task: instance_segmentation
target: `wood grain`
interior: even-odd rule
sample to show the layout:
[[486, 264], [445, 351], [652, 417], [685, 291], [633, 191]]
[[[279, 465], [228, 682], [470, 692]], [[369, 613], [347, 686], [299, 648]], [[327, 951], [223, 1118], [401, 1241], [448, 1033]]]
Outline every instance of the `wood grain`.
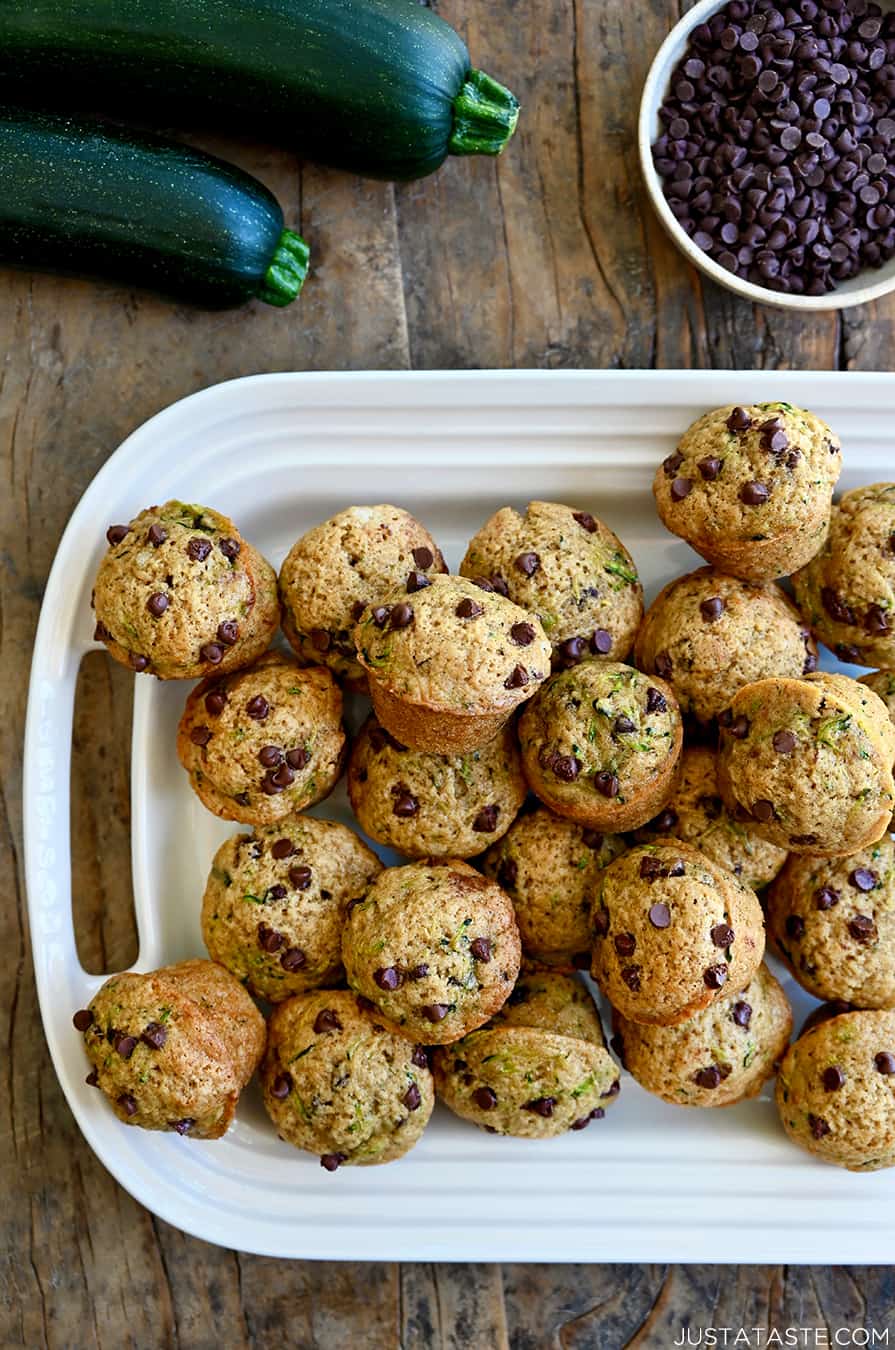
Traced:
[[[370, 1265], [274, 1261], [213, 1248], [175, 1232], [136, 1205], [91, 1156], [62, 1098], [43, 1041], [31, 970], [22, 876], [20, 789], [27, 672], [42, 590], [64, 522], [95, 472], [128, 431], [171, 401], [217, 381], [264, 370], [376, 368], [630, 366], [892, 369], [894, 300], [844, 315], [791, 316], [736, 300], [685, 266], [648, 210], [633, 146], [637, 94], [651, 54], [679, 12], [674, 0], [444, 0], [439, 10], [462, 30], [477, 61], [513, 85], [524, 103], [518, 136], [501, 161], [455, 160], [426, 182], [391, 187], [304, 165], [283, 151], [247, 143], [201, 139], [267, 181], [312, 244], [314, 269], [301, 302], [284, 312], [260, 307], [207, 315], [118, 286], [0, 273], [0, 564], [0, 863], [6, 887], [0, 915], [2, 1018], [7, 1054], [0, 1095], [0, 1178], [4, 1203], [0, 1249], [0, 1345], [61, 1348], [247, 1347], [404, 1348], [665, 1347], [689, 1324], [892, 1327], [895, 1291], [892, 1270], [743, 1267]], [[76, 907], [81, 955], [91, 969], [117, 968], [133, 956], [128, 838], [129, 678], [97, 656], [82, 675], [73, 773]]]

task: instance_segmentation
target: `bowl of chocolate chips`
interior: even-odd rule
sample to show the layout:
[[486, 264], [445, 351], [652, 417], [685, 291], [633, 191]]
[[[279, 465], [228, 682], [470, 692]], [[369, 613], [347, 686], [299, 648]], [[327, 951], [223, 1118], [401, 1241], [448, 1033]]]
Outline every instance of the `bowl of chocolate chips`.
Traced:
[[657, 54], [645, 84], [639, 118], [639, 147], [645, 181], [661, 222], [686, 257], [712, 279], [752, 301], [786, 308], [820, 310], [859, 305], [895, 290], [895, 3], [857, 0], [700, 0], [671, 31]]

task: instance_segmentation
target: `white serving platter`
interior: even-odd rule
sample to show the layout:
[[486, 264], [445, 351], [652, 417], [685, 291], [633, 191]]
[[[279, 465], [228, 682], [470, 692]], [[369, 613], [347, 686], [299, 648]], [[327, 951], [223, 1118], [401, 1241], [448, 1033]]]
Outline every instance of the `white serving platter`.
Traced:
[[[492, 1137], [438, 1109], [421, 1144], [396, 1165], [323, 1172], [317, 1161], [278, 1141], [251, 1087], [225, 1140], [206, 1143], [124, 1127], [85, 1080], [88, 1065], [70, 1019], [103, 981], [84, 972], [77, 958], [71, 907], [69, 788], [73, 702], [79, 662], [94, 646], [89, 596], [107, 525], [172, 496], [204, 502], [229, 514], [277, 566], [298, 534], [349, 503], [393, 501], [420, 515], [456, 566], [466, 541], [494, 508], [535, 498], [567, 501], [603, 516], [634, 553], [650, 599], [664, 582], [699, 563], [687, 547], [663, 531], [649, 491], [654, 468], [690, 421], [713, 405], [784, 399], [816, 410], [840, 433], [846, 454], [842, 488], [893, 477], [892, 427], [895, 376], [862, 373], [524, 372], [419, 374], [286, 374], [250, 377], [200, 392], [164, 411], [131, 435], [100, 471], [71, 517], [49, 579], [34, 650], [25, 747], [25, 858], [34, 959], [44, 1026], [58, 1077], [82, 1132], [102, 1162], [131, 1194], [164, 1220], [207, 1241], [271, 1256], [391, 1260], [891, 1263], [895, 1257], [895, 1171], [856, 1176], [819, 1163], [787, 1142], [769, 1096], [725, 1110], [696, 1111], [664, 1105], [624, 1076], [620, 1100], [590, 1129], [544, 1143]], [[237, 828], [213, 819], [192, 794], [174, 753], [175, 726], [187, 691], [183, 685], [137, 677], [132, 748], [132, 856], [140, 971], [203, 952], [197, 919], [206, 873], [216, 844]], [[315, 813], [351, 820], [341, 786]], [[798, 1024], [813, 1002], [788, 981]]]

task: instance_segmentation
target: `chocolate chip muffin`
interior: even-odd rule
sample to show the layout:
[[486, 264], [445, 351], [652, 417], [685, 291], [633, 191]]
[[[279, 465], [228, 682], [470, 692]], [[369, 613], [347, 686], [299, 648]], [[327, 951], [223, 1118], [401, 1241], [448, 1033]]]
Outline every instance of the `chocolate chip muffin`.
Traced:
[[101, 1090], [121, 1122], [151, 1130], [172, 1131], [191, 1138], [214, 1139], [224, 1136], [233, 1118], [239, 1096], [261, 1059], [265, 1042], [265, 1022], [246, 991], [232, 975], [209, 960], [191, 960], [144, 974], [129, 973], [113, 976], [101, 986], [87, 1008], [74, 1013], [74, 1026], [83, 1036], [85, 1049], [93, 1067], [86, 1081]]
[[503, 1004], [513, 988], [520, 966], [520, 940], [511, 902], [502, 889], [460, 860], [442, 860], [386, 869], [370, 886], [361, 902], [351, 907], [343, 936], [342, 957], [350, 986], [374, 1005], [381, 1020], [407, 1037], [429, 1044], [447, 1044], [486, 1022]]
[[744, 684], [772, 676], [797, 677], [817, 669], [817, 645], [784, 592], [775, 583], [748, 583], [705, 566], [666, 585], [649, 608], [637, 636], [633, 660], [641, 670], [664, 677], [674, 691], [684, 715], [703, 725], [710, 724]]
[[684, 748], [680, 763], [680, 774], [675, 788], [662, 810], [634, 835], [637, 843], [666, 842], [673, 837], [695, 846], [709, 859], [732, 872], [752, 889], [757, 890], [767, 885], [781, 869], [788, 855], [785, 850], [765, 840], [727, 811], [717, 789], [717, 754], [706, 746], [695, 745]]
[[868, 666], [895, 667], [895, 483], [880, 483], [847, 491], [832, 510], [829, 532], [819, 553], [792, 577], [797, 602], [817, 637], [843, 661]]
[[672, 791], [682, 743], [682, 724], [677, 702], [667, 683], [619, 663], [588, 662], [552, 677], [525, 709], [518, 724], [524, 769], [530, 787], [549, 808], [595, 830], [618, 832], [637, 828], [655, 815]]
[[492, 742], [517, 706], [531, 696], [550, 671], [551, 646], [538, 619], [501, 595], [461, 577], [437, 575], [431, 578], [417, 577], [365, 610], [355, 630], [358, 658], [368, 675], [374, 710], [379, 721], [396, 739], [414, 749], [439, 754], [462, 754]]
[[465, 754], [446, 756], [411, 750], [399, 742], [371, 714], [353, 744], [347, 775], [348, 792], [353, 810], [363, 830], [375, 840], [412, 859], [439, 856], [470, 857], [506, 833], [527, 794], [514, 728], [509, 724], [488, 744]]
[[676, 841], [669, 844], [636, 846], [611, 863], [600, 873], [594, 893], [592, 916], [594, 938], [592, 973], [606, 996], [625, 1019], [649, 1025], [675, 1026], [728, 994], [743, 989], [754, 976], [764, 953], [764, 920], [756, 895], [743, 883], [691, 846]]
[[718, 778], [719, 789], [731, 814], [767, 840], [792, 851], [829, 856], [846, 856], [874, 843], [886, 832], [895, 801], [892, 766], [895, 755], [895, 731], [882, 702], [870, 689], [844, 676], [819, 672], [800, 679], [766, 679], [746, 686], [735, 695], [729, 710], [722, 714]]
[[352, 629], [366, 606], [373, 605], [394, 589], [447, 570], [442, 554], [426, 529], [408, 512], [391, 504], [350, 507], [318, 525], [299, 538], [288, 553], [278, 576], [285, 634], [303, 665], [327, 665], [349, 688], [366, 691], [366, 675], [357, 661]]
[[144, 510], [126, 525], [112, 525], [107, 532], [109, 548], [100, 565], [92, 597], [96, 616], [96, 639], [103, 642], [114, 658], [135, 671], [153, 674], [161, 679], [191, 679], [234, 670], [255, 660], [269, 645], [280, 621], [275, 572], [259, 553], [242, 538], [231, 520], [207, 507], [173, 501]]
[[341, 956], [341, 937], [348, 905], [361, 896], [383, 867], [375, 855], [347, 826], [298, 814], [250, 833], [233, 835], [217, 850], [205, 889], [201, 918], [203, 939], [211, 957], [232, 972], [253, 994], [274, 1003], [311, 988], [335, 986], [344, 980]]
[[642, 1087], [671, 1104], [692, 1107], [718, 1107], [731, 1105], [758, 1094], [766, 1080], [775, 1074], [777, 1062], [787, 1049], [792, 1027], [792, 1011], [781, 987], [763, 963], [744, 990], [724, 993], [717, 1001], [676, 1026], [650, 1026], [634, 1023], [616, 1013], [613, 1044], [623, 1056], [624, 1065]]
[[592, 936], [590, 915], [591, 897], [601, 869], [626, 849], [625, 843], [619, 836], [599, 833], [541, 807], [518, 818], [503, 839], [490, 848], [481, 861], [481, 871], [498, 882], [512, 899], [525, 957], [538, 965], [565, 970], [589, 967]]
[[521, 978], [507, 1005], [485, 1027], [435, 1052], [433, 1065], [439, 1098], [456, 1114], [494, 1133], [529, 1138], [550, 1138], [570, 1130], [580, 1130], [605, 1116], [605, 1108], [616, 1098], [620, 1085], [618, 1070], [605, 1047], [600, 1019], [589, 994], [578, 980], [556, 973], [545, 973]]
[[370, 1165], [390, 1162], [406, 1154], [421, 1138], [434, 1106], [434, 1085], [424, 1048], [388, 1031], [364, 1001], [345, 989], [299, 994], [278, 1005], [270, 1019], [267, 1050], [261, 1072], [264, 1103], [280, 1137], [298, 1148], [319, 1155], [324, 1170], [335, 1171], [342, 1165]]
[[885, 834], [877, 843], [849, 857], [829, 859], [793, 854], [767, 895], [767, 925], [779, 951], [797, 979], [810, 993], [823, 1000], [845, 1000], [861, 1008], [895, 1008], [895, 843]]
[[784, 1057], [777, 1080], [776, 1101], [784, 1129], [795, 1143], [827, 1162], [855, 1171], [873, 1171], [895, 1165], [895, 1013], [888, 1011], [856, 1011], [824, 1021], [799, 1038]]
[[245, 670], [201, 682], [190, 694], [178, 728], [177, 753], [198, 796], [209, 810], [222, 818], [257, 825], [271, 824], [328, 796], [341, 772], [346, 741], [342, 720], [342, 696], [330, 672], [322, 667], [302, 668], [292, 659], [271, 651]]
[[470, 543], [460, 567], [461, 575], [486, 581], [525, 609], [537, 614], [552, 644], [554, 668], [567, 668], [591, 657], [622, 660], [628, 655], [643, 612], [642, 590], [634, 562], [616, 535], [592, 513], [561, 504], [534, 501], [529, 503], [523, 516], [508, 506], [494, 513]]
[[818, 417], [788, 403], [774, 402], [743, 407], [729, 406], [706, 413], [686, 431], [677, 448], [657, 469], [653, 489], [660, 517], [669, 530], [687, 541], [709, 563], [744, 580], [760, 582], [786, 575], [808, 562], [821, 549], [829, 523], [832, 492], [841, 470], [841, 451], [838, 439]]

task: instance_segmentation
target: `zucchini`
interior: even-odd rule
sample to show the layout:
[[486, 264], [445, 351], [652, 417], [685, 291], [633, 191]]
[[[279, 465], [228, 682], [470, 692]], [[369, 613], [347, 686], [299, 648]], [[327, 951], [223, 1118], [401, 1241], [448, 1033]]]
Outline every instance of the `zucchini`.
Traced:
[[256, 297], [278, 307], [290, 303], [299, 293], [307, 270], [308, 250], [302, 238], [285, 228], [279, 203], [261, 183], [231, 165], [183, 145], [97, 123], [0, 108], [0, 261], [28, 268], [102, 277], [134, 286], [147, 286], [208, 307], [224, 308]]
[[94, 110], [151, 124], [223, 127], [289, 146], [324, 163], [374, 177], [411, 180], [436, 170], [448, 154], [498, 154], [514, 133], [519, 103], [507, 89], [471, 66], [467, 48], [457, 32], [417, 0], [2, 0], [0, 7], [0, 71], [6, 100]]

